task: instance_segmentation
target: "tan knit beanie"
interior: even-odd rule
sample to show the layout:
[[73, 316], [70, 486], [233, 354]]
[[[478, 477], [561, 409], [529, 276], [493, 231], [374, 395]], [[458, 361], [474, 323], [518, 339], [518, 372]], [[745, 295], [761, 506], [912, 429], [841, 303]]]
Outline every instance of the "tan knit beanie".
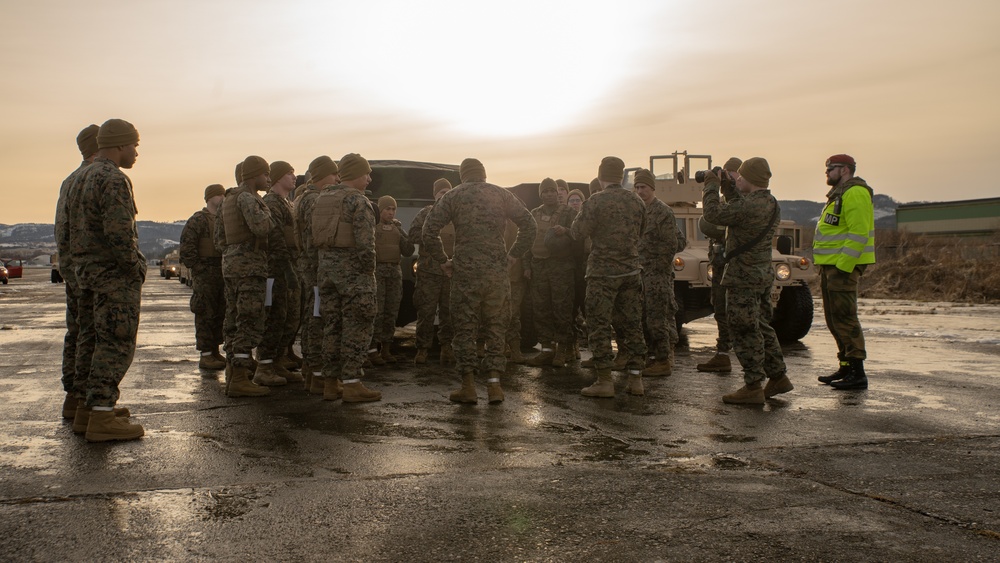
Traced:
[[737, 157], [730, 157], [726, 162], [723, 167], [724, 170], [731, 172], [738, 172], [739, 169], [743, 162], [742, 160]]
[[341, 180], [348, 181], [356, 179], [370, 173], [372, 170], [367, 160], [359, 154], [355, 153], [349, 153], [341, 158], [338, 165]]
[[242, 174], [243, 162], [241, 162], [236, 165], [235, 170], [235, 177], [237, 184], [241, 183], [242, 181]]
[[314, 159], [309, 166], [307, 174], [311, 181], [318, 181], [330, 175], [334, 175], [339, 173], [339, 168], [335, 162], [328, 156], [324, 155]]
[[246, 157], [242, 164], [241, 175], [241, 181], [249, 180], [263, 174], [265, 175], [269, 174], [269, 167], [267, 162], [264, 158], [254, 155]]
[[119, 119], [110, 119], [100, 126], [97, 136], [97, 143], [99, 149], [130, 145], [139, 143], [139, 135], [135, 127], [129, 122]]
[[556, 179], [555, 182], [558, 188], [566, 189], [568, 193], [569, 188], [568, 184], [565, 180], [561, 179]]
[[436, 196], [440, 191], [445, 190], [450, 190], [452, 187], [452, 185], [448, 179], [444, 178], [440, 178], [434, 182], [433, 187], [433, 195]]
[[739, 175], [747, 181], [755, 186], [766, 189], [769, 185], [769, 181], [771, 174], [767, 161], [761, 157], [753, 157], [743, 162], [738, 171]]
[[633, 184], [636, 186], [641, 183], [647, 185], [655, 190], [656, 186], [655, 182], [655, 178], [651, 171], [647, 169], [639, 169], [635, 174]]
[[384, 210], [388, 207], [397, 207], [397, 203], [393, 196], [385, 195], [378, 198], [377, 205], [380, 212]]
[[598, 179], [604, 182], [617, 183], [621, 183], [624, 177], [624, 163], [620, 158], [609, 156], [603, 159], [599, 167]]
[[98, 150], [97, 136], [100, 128], [95, 124], [91, 124], [78, 133], [77, 140], [78, 147], [84, 159], [88, 158], [96, 153]]
[[589, 188], [590, 196], [602, 190], [602, 187], [598, 178], [594, 178], [589, 184]]
[[462, 183], [471, 182], [485, 182], [486, 178], [486, 173], [484, 165], [478, 160], [474, 158], [465, 158], [460, 166], [460, 178]]
[[586, 201], [587, 198], [580, 189], [574, 189], [570, 191], [569, 191], [567, 195], [567, 200], [574, 195], [578, 195], [582, 201]]
[[213, 197], [221, 195], [225, 195], [225, 188], [220, 184], [212, 184], [205, 188], [204, 198], [206, 202]]
[[294, 172], [293, 167], [288, 162], [282, 161], [275, 161], [270, 164], [270, 178], [273, 185], [275, 183], [288, 174]]
[[544, 178], [540, 183], [538, 188], [538, 192], [540, 196], [547, 190], [557, 191], [557, 185], [556, 181], [551, 178]]

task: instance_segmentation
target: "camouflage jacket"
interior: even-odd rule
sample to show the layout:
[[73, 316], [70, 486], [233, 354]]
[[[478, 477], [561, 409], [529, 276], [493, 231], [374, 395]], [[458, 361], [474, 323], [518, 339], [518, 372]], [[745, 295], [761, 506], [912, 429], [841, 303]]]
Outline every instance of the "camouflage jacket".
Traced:
[[672, 272], [674, 255], [682, 248], [675, 216], [670, 206], [655, 197], [646, 207], [645, 227], [641, 236], [638, 247], [640, 263], [645, 272]]
[[195, 271], [205, 268], [221, 269], [221, 257], [209, 256], [203, 256], [200, 246], [203, 239], [214, 240], [214, 231], [217, 214], [212, 214], [206, 207], [194, 213], [187, 221], [181, 233], [179, 250], [181, 263]]
[[66, 208], [69, 237], [68, 245], [75, 274], [82, 289], [103, 290], [130, 287], [136, 280], [145, 281], [146, 259], [139, 250], [135, 217], [137, 213], [131, 181], [114, 162], [105, 158], [97, 158], [94, 163], [82, 170], [68, 191]]
[[[559, 204], [547, 209], [545, 205], [538, 206], [530, 211], [536, 222], [536, 240], [539, 236], [544, 238], [549, 229], [545, 229], [546, 232], [542, 232], [542, 225], [547, 224], [551, 222], [552, 226], [557, 225], [570, 229], [572, 223], [576, 216], [576, 211], [564, 204]], [[538, 258], [533, 255], [532, 246], [525, 255], [524, 260], [524, 268], [530, 270], [531, 258]], [[573, 257], [569, 256], [564, 258], [570, 259]]]
[[[381, 236], [394, 230], [399, 240], [398, 244], [399, 254], [404, 257], [412, 256], [415, 250], [415, 246], [410, 240], [408, 234], [403, 230], [401, 222], [394, 218], [391, 223], [385, 223], [380, 221], [376, 226], [376, 232], [375, 237], [378, 246]], [[377, 245], [376, 251], [377, 257], [381, 262], [382, 257]]]
[[266, 244], [261, 244], [261, 241], [266, 241], [273, 224], [270, 212], [258, 192], [242, 187], [227, 190], [226, 197], [237, 197], [236, 205], [239, 212], [253, 236], [247, 241], [235, 244], [226, 244], [224, 208], [217, 214], [215, 239], [217, 247], [223, 246], [222, 270], [225, 277], [240, 277], [251, 276], [268, 277]]
[[624, 189], [621, 185], [612, 185], [599, 192], [583, 203], [580, 213], [573, 222], [571, 231], [574, 239], [581, 240], [589, 236], [592, 241], [592, 248], [588, 260], [586, 277], [614, 277], [634, 274], [640, 270], [638, 248], [641, 233], [645, 230], [646, 206], [637, 195]]
[[418, 261], [418, 270], [426, 274], [433, 275], [445, 275], [441, 267], [442, 262], [438, 262], [425, 247], [422, 238], [426, 220], [434, 204], [423, 207], [414, 218], [411, 224], [408, 236], [411, 243], [420, 247], [420, 251]]
[[703, 191], [704, 218], [712, 224], [727, 227], [726, 240], [726, 253], [730, 253], [756, 238], [767, 228], [765, 235], [752, 247], [728, 260], [720, 285], [728, 287], [750, 288], [764, 291], [774, 282], [774, 274], [771, 263], [772, 257], [772, 243], [780, 216], [780, 208], [769, 190], [758, 190], [745, 195], [736, 193], [729, 197], [727, 203], [721, 203], [718, 182], [709, 181]]
[[268, 235], [268, 261], [269, 277], [274, 277], [293, 264], [298, 255], [298, 248], [288, 244], [285, 233], [287, 229], [295, 229], [294, 213], [291, 202], [285, 197], [270, 191], [262, 197], [270, 212], [274, 223]]
[[433, 207], [424, 225], [423, 234], [424, 247], [439, 263], [447, 261], [440, 235], [441, 229], [450, 222], [454, 224], [456, 232], [455, 253], [453, 258], [455, 275], [472, 276], [493, 276], [496, 280], [508, 275], [508, 252], [505, 245], [504, 236], [507, 218], [515, 223], [519, 230], [515, 241], [509, 252], [510, 256], [520, 258], [525, 254], [534, 240], [536, 232], [535, 220], [517, 197], [507, 190], [485, 182], [470, 182], [461, 184], [442, 196]]
[[69, 247], [69, 231], [68, 216], [66, 210], [67, 197], [70, 188], [80, 174], [90, 163], [83, 161], [78, 168], [71, 173], [61, 184], [56, 207], [55, 222], [55, 238], [57, 246], [58, 260], [58, 266], [64, 277], [73, 276], [71, 254]]
[[306, 185], [293, 204], [293, 210], [301, 247], [299, 258], [299, 271], [306, 281], [315, 281], [315, 273], [318, 262], [318, 250], [313, 243], [312, 234], [312, 222], [311, 218], [316, 199], [322, 190], [312, 183]]
[[324, 187], [320, 195], [340, 190], [349, 190], [342, 203], [340, 219], [340, 225], [350, 225], [353, 232], [354, 248], [341, 248], [325, 249], [320, 252], [320, 260], [325, 256], [340, 256], [347, 252], [351, 258], [342, 262], [342, 266], [358, 273], [374, 273], [376, 260], [375, 245], [375, 215], [370, 201], [364, 194], [349, 186], [341, 184]]

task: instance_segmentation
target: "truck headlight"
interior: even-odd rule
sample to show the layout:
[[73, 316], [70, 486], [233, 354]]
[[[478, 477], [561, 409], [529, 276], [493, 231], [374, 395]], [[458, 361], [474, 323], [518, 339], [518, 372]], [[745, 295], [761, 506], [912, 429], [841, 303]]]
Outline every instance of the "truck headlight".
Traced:
[[709, 281], [713, 281], [714, 270], [713, 266], [714, 265], [710, 264], [707, 267], [707, 277]]
[[791, 278], [791, 269], [787, 263], [780, 263], [775, 266], [775, 276], [778, 281], [786, 281]]

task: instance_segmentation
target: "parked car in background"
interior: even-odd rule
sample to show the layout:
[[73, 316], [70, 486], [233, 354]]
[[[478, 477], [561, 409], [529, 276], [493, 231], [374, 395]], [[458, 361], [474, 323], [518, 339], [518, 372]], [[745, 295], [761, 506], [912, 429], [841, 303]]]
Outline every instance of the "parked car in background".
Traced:
[[61, 274], [59, 267], [58, 257], [58, 253], [50, 255], [51, 271], [51, 283], [63, 283], [64, 279]]
[[0, 283], [4, 284], [4, 285], [8, 284], [9, 278], [8, 274], [8, 270], [4, 266], [0, 266]]
[[2, 262], [7, 271], [9, 279], [22, 278], [23, 272], [23, 266], [25, 261], [20, 259], [9, 259]]

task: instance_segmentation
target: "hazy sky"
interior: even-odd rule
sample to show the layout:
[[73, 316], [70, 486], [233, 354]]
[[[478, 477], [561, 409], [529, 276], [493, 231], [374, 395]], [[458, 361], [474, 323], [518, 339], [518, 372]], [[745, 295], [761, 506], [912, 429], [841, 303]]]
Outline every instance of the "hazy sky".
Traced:
[[843, 151], [853, 155], [874, 190], [904, 202], [996, 197], [994, 161], [1000, 153], [1000, 1], [668, 1], [357, 1], [145, 0], [132, 2], [0, 1], [0, 168], [7, 176], [0, 223], [52, 222], [59, 183], [80, 163], [74, 137], [86, 125], [115, 117], [131, 121], [141, 134], [138, 161], [131, 172], [141, 220], [181, 221], [201, 206], [206, 184], [234, 185], [233, 166], [249, 154], [290, 162], [302, 174], [315, 156], [358, 152], [370, 159], [404, 159], [456, 164], [469, 155], [484, 161], [490, 181], [507, 186], [551, 176], [589, 183], [603, 155], [618, 155], [630, 166], [648, 166], [648, 156], [681, 150], [712, 154], [719, 164], [731, 155], [767, 157], [773, 172], [771, 186], [778, 199], [824, 199], [824, 158]]

